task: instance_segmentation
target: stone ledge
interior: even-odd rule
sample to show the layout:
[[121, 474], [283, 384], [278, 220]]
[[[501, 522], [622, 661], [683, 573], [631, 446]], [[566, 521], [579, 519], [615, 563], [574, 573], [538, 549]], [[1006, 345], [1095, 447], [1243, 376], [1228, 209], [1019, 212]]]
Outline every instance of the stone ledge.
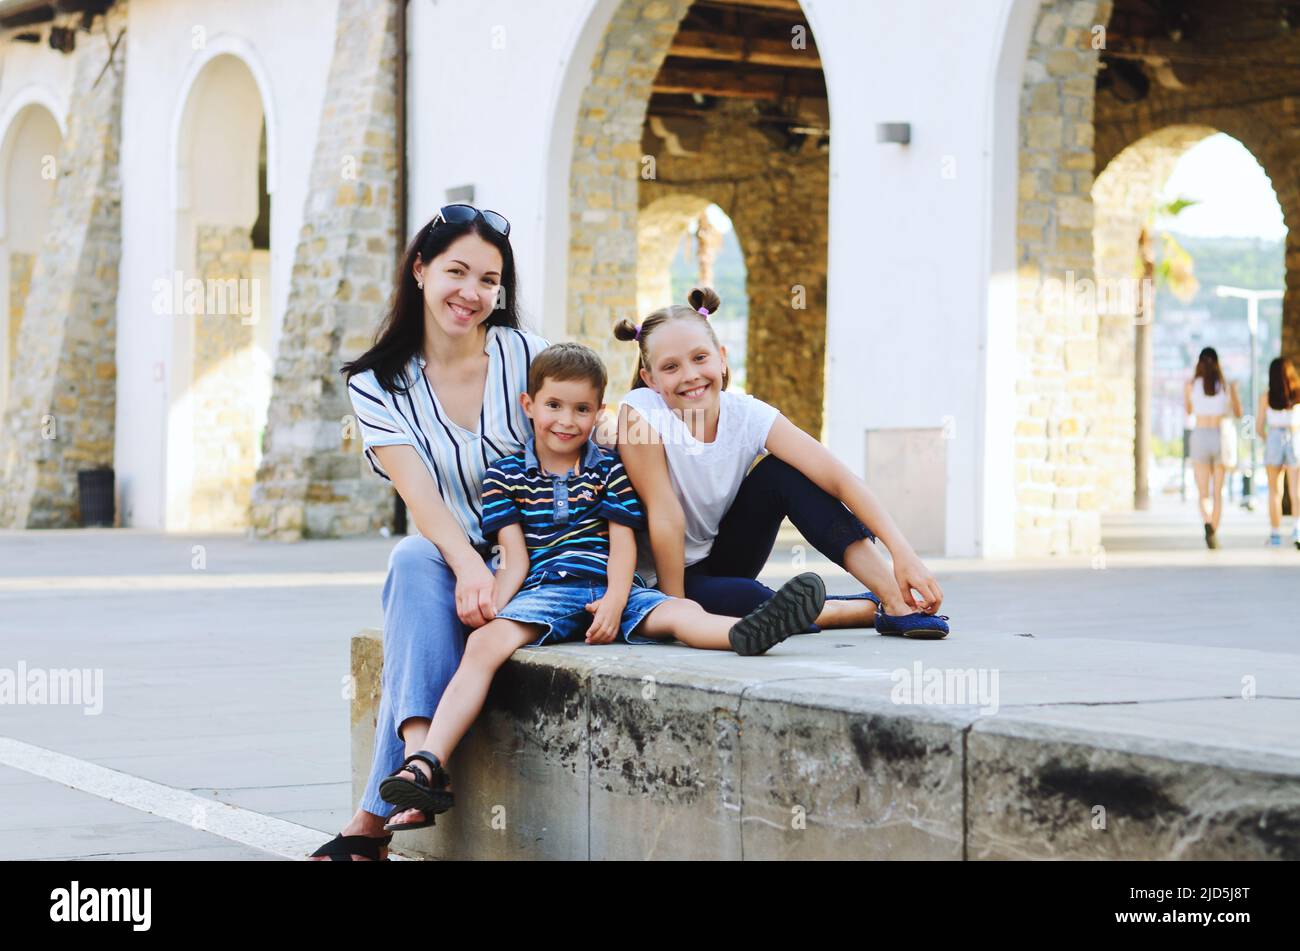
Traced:
[[[451, 763], [459, 804], [430, 829], [397, 837], [402, 853], [423, 858], [676, 859], [850, 858], [1299, 858], [1300, 854], [1300, 739], [1293, 728], [1300, 689], [1300, 659], [1294, 655], [1110, 641], [1028, 639], [996, 634], [920, 644], [853, 630], [795, 637], [763, 659], [664, 647], [568, 645], [519, 651], [497, 677], [485, 711]], [[986, 717], [976, 705], [895, 704], [893, 672], [921, 662], [924, 669], [982, 668], [999, 673], [999, 711]], [[353, 675], [358, 679], [352, 714], [353, 800], [359, 800], [370, 762], [383, 652], [379, 633], [367, 630], [352, 640]], [[1258, 700], [1233, 699], [1231, 686], [1252, 670], [1260, 682]]]

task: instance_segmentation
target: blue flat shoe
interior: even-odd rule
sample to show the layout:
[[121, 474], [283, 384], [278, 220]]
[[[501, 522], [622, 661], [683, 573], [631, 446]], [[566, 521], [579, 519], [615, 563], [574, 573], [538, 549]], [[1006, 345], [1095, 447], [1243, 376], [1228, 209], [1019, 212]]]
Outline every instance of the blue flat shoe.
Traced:
[[948, 616], [942, 615], [932, 615], [921, 612], [900, 616], [888, 615], [882, 604], [878, 604], [875, 628], [879, 634], [908, 637], [915, 639], [941, 639], [949, 635]]

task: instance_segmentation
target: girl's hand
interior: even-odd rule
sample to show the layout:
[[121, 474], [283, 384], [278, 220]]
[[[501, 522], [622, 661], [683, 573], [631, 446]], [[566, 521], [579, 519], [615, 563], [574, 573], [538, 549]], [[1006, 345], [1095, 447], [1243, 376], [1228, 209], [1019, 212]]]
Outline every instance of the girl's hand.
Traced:
[[[915, 554], [909, 553], [894, 560], [894, 573], [904, 601], [910, 607], [933, 615], [942, 603], [943, 595], [939, 585], [930, 572]], [[913, 597], [913, 589], [921, 594], [920, 603]]]
[[486, 564], [480, 562], [476, 565], [470, 565], [457, 574], [455, 592], [457, 615], [464, 624], [472, 628], [482, 627], [496, 616], [496, 609], [493, 601], [495, 580], [493, 574]]
[[585, 609], [595, 616], [586, 636], [586, 642], [590, 644], [602, 644], [611, 643], [618, 634], [623, 611], [626, 605], [626, 599], [621, 604], [607, 593], [599, 599], [586, 605]]

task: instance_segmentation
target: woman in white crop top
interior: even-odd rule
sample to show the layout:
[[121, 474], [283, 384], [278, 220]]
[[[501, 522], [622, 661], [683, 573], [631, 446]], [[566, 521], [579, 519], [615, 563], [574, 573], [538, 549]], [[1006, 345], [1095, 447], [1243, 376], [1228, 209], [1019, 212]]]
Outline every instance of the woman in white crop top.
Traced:
[[1297, 444], [1300, 433], [1300, 377], [1290, 360], [1279, 356], [1270, 363], [1268, 392], [1261, 394], [1257, 410], [1256, 431], [1265, 441], [1265, 461], [1269, 494], [1270, 546], [1281, 546], [1281, 525], [1284, 479], [1289, 481], [1293, 522], [1291, 541], [1300, 550], [1300, 466], [1297, 459]]
[[[787, 515], [811, 545], [870, 589], [855, 596], [829, 596], [816, 624], [829, 627], [875, 627], [878, 633], [925, 639], [943, 638], [949, 632], [945, 617], [937, 614], [943, 591], [867, 486], [822, 445], [765, 402], [727, 391], [726, 353], [707, 319], [721, 304], [713, 289], [695, 288], [684, 305], [662, 308], [637, 325], [625, 319], [614, 328], [617, 339], [637, 342], [640, 357], [632, 391], [624, 398], [619, 419], [619, 450], [626, 471], [648, 510], [649, 539], [642, 539], [639, 572], [654, 569], [662, 592], [695, 600], [715, 615], [742, 616], [773, 596], [757, 579], [772, 551], [783, 518]], [[871, 543], [877, 536], [893, 556], [893, 571]]]
[[1226, 419], [1242, 416], [1242, 411], [1236, 385], [1224, 380], [1216, 351], [1209, 346], [1201, 351], [1193, 377], [1184, 385], [1185, 411], [1195, 418], [1195, 427], [1190, 434], [1188, 455], [1193, 464], [1207, 547], [1217, 549], [1217, 530], [1220, 520], [1226, 471], [1224, 463], [1225, 449], [1222, 423]]
[[1196, 361], [1196, 371], [1183, 388], [1183, 402], [1189, 416], [1196, 416], [1196, 426], [1188, 440], [1188, 456], [1192, 461], [1192, 472], [1196, 474], [1196, 492], [1200, 497], [1201, 521], [1205, 522], [1205, 547], [1218, 548], [1218, 524], [1223, 512], [1223, 485], [1227, 471], [1224, 465], [1223, 420], [1242, 415], [1242, 402], [1236, 394], [1236, 385], [1223, 379], [1223, 370], [1219, 369], [1218, 354], [1213, 347], [1205, 347]]

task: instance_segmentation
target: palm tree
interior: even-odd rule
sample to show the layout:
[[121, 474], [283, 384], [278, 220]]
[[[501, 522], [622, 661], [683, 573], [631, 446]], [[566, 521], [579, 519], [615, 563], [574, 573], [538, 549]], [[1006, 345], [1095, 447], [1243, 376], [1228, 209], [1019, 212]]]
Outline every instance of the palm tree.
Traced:
[[[1141, 511], [1149, 508], [1148, 479], [1148, 463], [1151, 451], [1150, 413], [1152, 364], [1152, 327], [1155, 316], [1155, 299], [1157, 288], [1164, 286], [1185, 304], [1195, 296], [1199, 287], [1190, 253], [1168, 231], [1157, 231], [1157, 225], [1163, 219], [1173, 218], [1197, 201], [1179, 198], [1169, 202], [1153, 204], [1138, 238], [1138, 268], [1141, 278], [1135, 334], [1135, 435], [1134, 450], [1135, 472], [1134, 508]], [[1157, 262], [1152, 236], [1155, 232], [1162, 245], [1162, 254]]]

